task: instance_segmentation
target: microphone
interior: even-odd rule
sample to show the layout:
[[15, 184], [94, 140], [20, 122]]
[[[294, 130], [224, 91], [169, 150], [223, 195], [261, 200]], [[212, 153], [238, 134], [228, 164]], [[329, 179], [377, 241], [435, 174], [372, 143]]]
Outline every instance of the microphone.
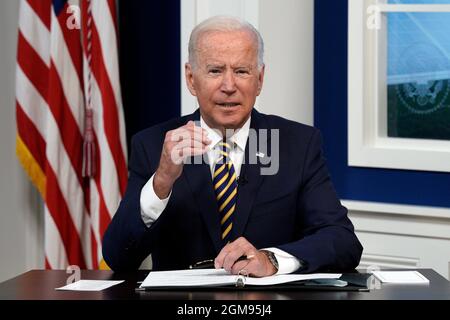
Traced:
[[243, 186], [248, 183], [248, 179], [247, 179], [246, 175], [240, 175], [237, 180], [237, 184], [240, 186]]

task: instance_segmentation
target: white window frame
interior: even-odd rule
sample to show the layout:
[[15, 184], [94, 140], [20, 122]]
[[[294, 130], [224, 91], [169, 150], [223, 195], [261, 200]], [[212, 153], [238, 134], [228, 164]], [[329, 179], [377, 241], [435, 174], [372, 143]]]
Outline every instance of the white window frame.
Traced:
[[[386, 75], [387, 51], [386, 16], [386, 12], [450, 12], [450, 5], [424, 4], [388, 4], [384, 1], [374, 0], [349, 0], [348, 23], [348, 165], [350, 166], [450, 172], [450, 141], [425, 139], [393, 138], [387, 136], [387, 94]], [[375, 21], [379, 28], [373, 28]]]

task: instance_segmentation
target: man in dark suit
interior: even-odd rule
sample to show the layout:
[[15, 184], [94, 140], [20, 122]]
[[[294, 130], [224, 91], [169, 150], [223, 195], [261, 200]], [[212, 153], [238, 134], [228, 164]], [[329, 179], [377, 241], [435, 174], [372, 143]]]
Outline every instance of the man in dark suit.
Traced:
[[150, 253], [154, 270], [183, 269], [199, 261], [213, 258], [215, 268], [223, 268], [235, 274], [244, 271], [253, 276], [267, 276], [277, 273], [328, 271], [338, 271], [352, 269], [358, 265], [362, 249], [345, 209], [340, 203], [330, 180], [321, 149], [320, 134], [317, 129], [275, 116], [261, 114], [253, 108], [256, 98], [260, 94], [264, 78], [263, 43], [260, 34], [248, 23], [232, 17], [214, 17], [198, 25], [192, 32], [189, 44], [189, 61], [185, 67], [188, 89], [198, 99], [199, 109], [193, 114], [149, 128], [134, 136], [129, 167], [130, 174], [126, 193], [103, 239], [103, 257], [113, 270], [135, 270]]

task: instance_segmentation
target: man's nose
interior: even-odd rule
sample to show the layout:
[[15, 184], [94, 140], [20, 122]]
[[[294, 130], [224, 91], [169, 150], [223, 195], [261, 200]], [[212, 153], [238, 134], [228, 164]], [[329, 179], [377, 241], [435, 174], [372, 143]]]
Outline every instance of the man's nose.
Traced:
[[234, 93], [236, 90], [236, 84], [233, 72], [232, 71], [228, 71], [226, 72], [225, 72], [222, 80], [221, 91], [225, 93], [230, 94]]

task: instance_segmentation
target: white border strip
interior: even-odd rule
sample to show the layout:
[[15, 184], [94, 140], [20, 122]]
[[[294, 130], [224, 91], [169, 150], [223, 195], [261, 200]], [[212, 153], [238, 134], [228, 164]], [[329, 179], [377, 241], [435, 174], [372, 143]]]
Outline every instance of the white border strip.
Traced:
[[[355, 164], [354, 155], [361, 155], [361, 149], [364, 145], [363, 136], [363, 127], [364, 89], [363, 91], [364, 71], [363, 47], [364, 39], [364, 3], [360, 0], [349, 0], [348, 9], [348, 89], [348, 107], [348, 161], [348, 165], [351, 166]], [[356, 163], [359, 164], [358, 160]]]
[[379, 11], [382, 12], [450, 12], [450, 4], [378, 4]]

